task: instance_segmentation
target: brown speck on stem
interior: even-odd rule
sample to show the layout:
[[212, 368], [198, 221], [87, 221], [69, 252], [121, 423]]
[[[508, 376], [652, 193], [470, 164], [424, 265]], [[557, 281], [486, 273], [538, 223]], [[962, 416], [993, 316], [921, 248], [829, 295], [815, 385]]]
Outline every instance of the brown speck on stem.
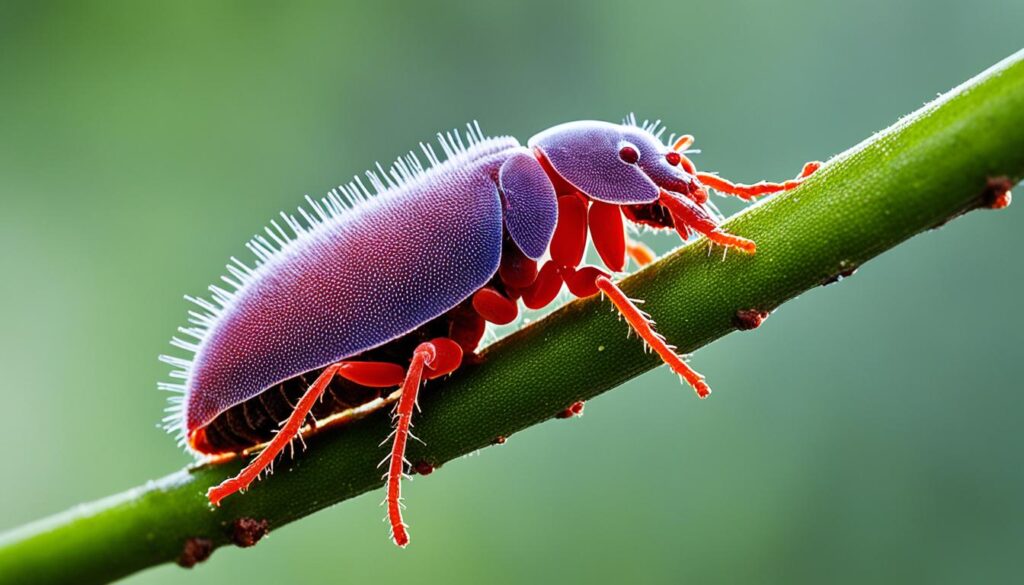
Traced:
[[211, 540], [203, 538], [194, 537], [186, 540], [181, 553], [177, 560], [178, 565], [185, 568], [191, 568], [209, 558], [213, 551], [213, 545]]
[[739, 330], [750, 330], [758, 328], [768, 317], [770, 314], [769, 312], [756, 309], [742, 309], [737, 310], [733, 318], [733, 324]]
[[259, 541], [269, 532], [269, 524], [267, 520], [263, 519], [259, 520], [247, 517], [243, 517], [234, 521], [232, 528], [231, 540], [236, 545], [243, 548], [254, 546]]
[[1014, 185], [1010, 178], [1006, 176], [999, 176], [988, 178], [985, 192], [982, 198], [982, 204], [986, 207], [992, 209], [1004, 209], [1010, 205], [1012, 198], [1010, 190]]
[[555, 418], [564, 419], [582, 416], [585, 406], [583, 401], [577, 401], [564, 410], [555, 415]]
[[937, 222], [927, 229], [935, 230], [945, 226], [948, 222], [961, 216], [975, 209], [987, 209], [1000, 210], [1009, 206], [1012, 201], [1012, 195], [1010, 189], [1014, 186], [1014, 182], [1007, 176], [988, 177], [984, 190], [978, 199], [967, 207]]

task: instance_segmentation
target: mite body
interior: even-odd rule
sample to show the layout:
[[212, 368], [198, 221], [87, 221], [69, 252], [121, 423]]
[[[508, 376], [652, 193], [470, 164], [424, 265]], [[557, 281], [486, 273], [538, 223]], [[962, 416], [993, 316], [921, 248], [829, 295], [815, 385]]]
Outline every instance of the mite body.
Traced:
[[[258, 259], [253, 269], [233, 258], [225, 280], [232, 290], [212, 286], [213, 300], [190, 298], [201, 310], [189, 312], [192, 326], [179, 329], [195, 342], [175, 338], [172, 344], [194, 353], [191, 359], [163, 356], [179, 382], [160, 385], [178, 393], [167, 422], [191, 450], [206, 457], [261, 450], [239, 475], [208, 491], [212, 504], [248, 486], [295, 437], [332, 422], [342, 421], [396, 402], [396, 427], [388, 469], [386, 501], [393, 539], [402, 547], [409, 542], [399, 503], [405, 446], [417, 394], [423, 380], [449, 374], [479, 345], [487, 322], [505, 324], [515, 320], [521, 304], [533, 310], [551, 303], [564, 286], [578, 298], [603, 292], [641, 338], [703, 398], [711, 389], [654, 330], [652, 321], [612, 282], [611, 273], [623, 271], [628, 256], [640, 265], [651, 259], [650, 251], [627, 237], [626, 222], [677, 230], [685, 239], [696, 232], [717, 243], [753, 254], [754, 242], [723, 232], [707, 203], [708, 188], [745, 198], [795, 187], [819, 166], [810, 162], [796, 179], [782, 183], [735, 184], [696, 170], [686, 154], [692, 136], [662, 144], [656, 125], [637, 126], [632, 120], [620, 125], [601, 122], [571, 122], [535, 135], [525, 147], [511, 137], [485, 138], [476, 125], [468, 127], [466, 145], [458, 133], [439, 136], [445, 161], [421, 144], [429, 165], [424, 168], [413, 154], [398, 160], [389, 173], [367, 173], [375, 195], [358, 179], [300, 211], [303, 221], [282, 213], [288, 232], [275, 222], [248, 244]], [[581, 266], [589, 235], [605, 267]]]

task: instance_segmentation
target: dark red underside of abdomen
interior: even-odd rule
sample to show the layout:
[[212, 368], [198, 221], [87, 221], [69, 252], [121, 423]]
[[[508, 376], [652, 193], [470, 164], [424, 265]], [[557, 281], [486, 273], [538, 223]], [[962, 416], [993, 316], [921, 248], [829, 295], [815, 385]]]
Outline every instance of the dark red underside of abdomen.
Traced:
[[[205, 429], [206, 444], [202, 449], [210, 454], [238, 452], [270, 441], [282, 422], [288, 418], [301, 397], [323, 370], [319, 369], [284, 381], [247, 400], [228, 409], [216, 417]], [[312, 408], [311, 416], [318, 420], [364, 405], [393, 392], [394, 388], [368, 388], [337, 376], [332, 379], [321, 401]], [[416, 346], [421, 342], [449, 335], [451, 319], [445, 315], [400, 338], [350, 359], [350, 361], [381, 361], [406, 365]]]

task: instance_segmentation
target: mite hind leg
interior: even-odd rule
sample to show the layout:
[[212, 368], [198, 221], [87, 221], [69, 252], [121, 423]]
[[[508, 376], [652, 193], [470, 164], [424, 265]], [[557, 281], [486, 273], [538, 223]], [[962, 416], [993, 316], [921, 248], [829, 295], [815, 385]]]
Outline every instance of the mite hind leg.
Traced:
[[305, 392], [284, 424], [262, 451], [241, 471], [235, 476], [208, 490], [207, 496], [212, 505], [218, 505], [227, 496], [246, 489], [266, 469], [271, 466], [277, 455], [297, 437], [310, 411], [324, 393], [334, 376], [341, 376], [362, 385], [372, 387], [391, 387], [398, 386], [404, 378], [404, 369], [396, 364], [381, 362], [340, 362], [326, 367]]
[[384, 461], [388, 463], [386, 478], [386, 498], [387, 512], [394, 542], [400, 547], [405, 547], [409, 542], [408, 530], [401, 513], [401, 482], [408, 462], [405, 458], [405, 452], [410, 432], [412, 415], [417, 403], [417, 397], [422, 380], [443, 376], [457, 369], [461, 363], [463, 351], [459, 343], [449, 338], [440, 338], [417, 345], [401, 386], [401, 395], [394, 412], [395, 424], [391, 453]]

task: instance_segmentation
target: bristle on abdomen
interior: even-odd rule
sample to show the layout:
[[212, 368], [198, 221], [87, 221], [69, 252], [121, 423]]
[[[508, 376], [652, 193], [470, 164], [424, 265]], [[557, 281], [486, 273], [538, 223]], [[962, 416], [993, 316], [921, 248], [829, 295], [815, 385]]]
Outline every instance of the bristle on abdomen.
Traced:
[[[159, 358], [173, 368], [170, 374], [173, 381], [159, 384], [160, 390], [186, 395], [193, 372], [193, 356], [200, 353], [210, 333], [244, 290], [262, 277], [265, 268], [284, 255], [299, 242], [336, 221], [370, 207], [393, 205], [388, 194], [398, 190], [411, 188], [442, 173], [450, 173], [463, 167], [466, 161], [500, 152], [519, 145], [512, 137], [486, 138], [476, 122], [467, 125], [464, 134], [457, 130], [437, 135], [438, 144], [443, 154], [439, 156], [431, 144], [420, 143], [424, 164], [415, 151], [398, 158], [387, 170], [377, 163], [375, 170], [366, 171], [364, 177], [355, 176], [352, 181], [335, 188], [319, 200], [306, 196], [307, 207], [301, 207], [293, 214], [283, 212], [245, 245], [254, 256], [251, 264], [232, 256], [220, 283], [208, 287], [209, 297], [185, 296], [196, 308], [188, 311], [188, 326], [179, 328], [180, 336], [173, 337], [171, 343], [174, 347], [190, 354], [188, 358], [166, 355]], [[164, 429], [178, 436], [179, 444], [186, 446], [184, 415], [186, 396], [172, 396], [164, 422]], [[260, 424], [246, 424], [247, 429], [239, 427], [239, 412], [232, 413], [237, 434], [263, 436], [263, 425], [255, 406], [250, 405], [252, 419], [259, 419]], [[225, 444], [241, 443], [243, 438], [226, 433]], [[251, 400], [235, 405], [240, 408]]]
[[[323, 372], [321, 368], [284, 381], [247, 400], [224, 411], [205, 427], [205, 443], [202, 453], [210, 455], [243, 452], [270, 441], [281, 425], [290, 416], [299, 400], [311, 384]], [[388, 400], [395, 389], [364, 387], [337, 375], [329, 384], [322, 400], [313, 407], [307, 425], [315, 430], [327, 422], [340, 422], [369, 412], [389, 404]], [[427, 323], [406, 335], [351, 359], [355, 361], [372, 361], [405, 364], [413, 348], [424, 341], [447, 335], [451, 325], [451, 318], [440, 318]]]

